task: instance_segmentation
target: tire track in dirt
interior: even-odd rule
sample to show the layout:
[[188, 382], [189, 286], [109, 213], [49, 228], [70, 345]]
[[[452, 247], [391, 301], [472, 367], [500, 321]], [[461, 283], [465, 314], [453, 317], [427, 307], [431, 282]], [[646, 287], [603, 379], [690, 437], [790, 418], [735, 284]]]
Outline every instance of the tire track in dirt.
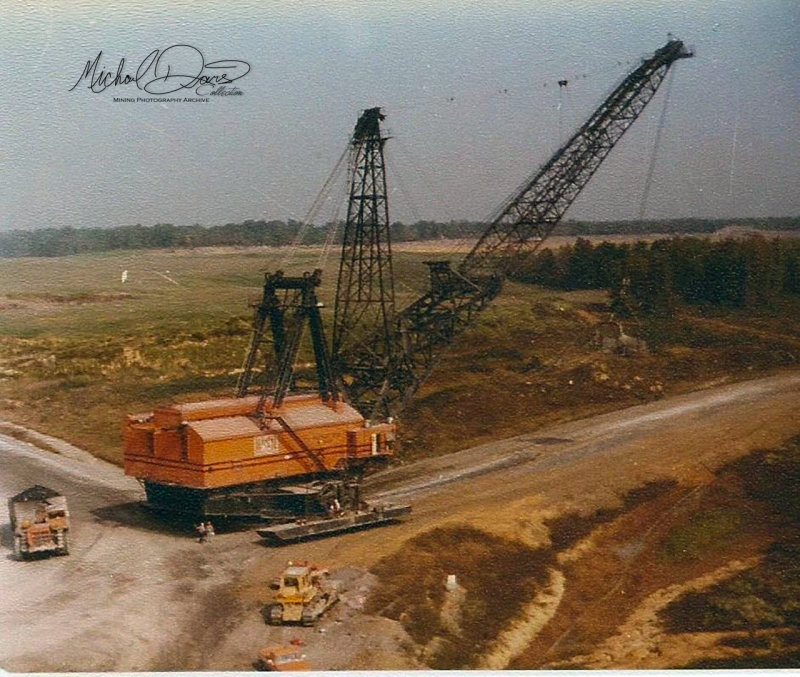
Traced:
[[742, 560], [733, 560], [709, 573], [684, 583], [671, 585], [653, 593], [645, 599], [619, 628], [617, 634], [607, 639], [590, 654], [576, 656], [567, 661], [557, 663], [550, 666], [556, 668], [625, 669], [644, 669], [664, 666], [664, 660], [657, 646], [666, 636], [658, 619], [658, 612], [684, 593], [700, 591], [727, 579], [756, 565], [760, 560], [759, 555]]
[[491, 647], [484, 658], [478, 665], [478, 669], [499, 670], [506, 669], [513, 659], [522, 652], [553, 617], [564, 594], [566, 580], [564, 574], [559, 570], [551, 569], [549, 583], [525, 608], [518, 618], [513, 621], [509, 627], [500, 634]]

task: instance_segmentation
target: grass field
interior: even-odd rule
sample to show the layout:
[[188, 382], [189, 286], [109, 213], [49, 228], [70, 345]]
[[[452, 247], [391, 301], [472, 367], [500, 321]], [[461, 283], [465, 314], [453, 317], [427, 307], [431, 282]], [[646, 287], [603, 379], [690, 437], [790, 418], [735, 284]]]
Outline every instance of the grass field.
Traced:
[[[116, 463], [121, 461], [121, 423], [126, 413], [149, 410], [157, 404], [232, 395], [249, 339], [250, 302], [259, 296], [264, 272], [281, 269], [294, 274], [319, 266], [319, 248], [299, 248], [288, 262], [288, 250], [213, 248], [175, 251], [119, 252], [49, 259], [0, 259], [0, 417], [64, 438]], [[601, 353], [593, 341], [596, 324], [608, 317], [604, 292], [556, 292], [510, 283], [501, 296], [455, 344], [400, 422], [403, 457], [410, 458], [440, 453], [544, 426], [557, 421], [630, 405], [711, 382], [749, 377], [800, 362], [800, 305], [797, 301], [753, 315], [728, 312], [682, 311], [673, 322], [630, 321], [624, 331], [648, 340], [648, 353], [629, 357]], [[431, 251], [397, 251], [394, 261], [398, 306], [402, 307], [425, 288], [427, 269], [421, 261], [444, 255], [439, 244]], [[336, 273], [334, 252], [324, 273], [320, 296], [326, 303], [325, 317], [330, 321]]]

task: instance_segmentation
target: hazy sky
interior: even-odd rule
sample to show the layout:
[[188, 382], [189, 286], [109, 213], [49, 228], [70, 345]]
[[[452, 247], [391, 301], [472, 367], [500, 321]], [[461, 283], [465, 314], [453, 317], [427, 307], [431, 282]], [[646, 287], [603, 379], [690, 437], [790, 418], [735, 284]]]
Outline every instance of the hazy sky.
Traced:
[[[200, 1], [0, 0], [4, 37], [0, 52], [3, 181], [0, 187], [0, 229], [167, 223], [208, 225], [252, 219], [302, 219], [346, 145], [360, 110], [379, 105], [386, 111], [392, 220], [485, 218], [526, 176], [536, 169], [638, 61], [666, 43], [668, 31], [695, 48], [697, 57], [676, 63], [674, 73], [566, 215], [578, 219], [631, 219], [639, 214], [648, 166], [655, 163], [647, 217], [715, 217], [800, 215], [800, 8], [798, 0], [677, 0], [379, 1], [271, 2], [262, 0]], [[99, 67], [115, 73], [121, 58], [131, 74], [150, 52], [178, 44], [195, 46], [208, 62], [230, 58], [249, 62], [251, 71], [236, 83], [243, 96], [211, 97], [211, 102], [113, 102], [114, 97], [146, 96], [130, 84], [92, 93], [85, 82], [71, 91], [87, 62], [103, 52]], [[333, 218], [343, 196], [336, 191], [319, 219]], [[657, 155], [653, 151], [664, 102], [668, 104]], [[559, 79], [569, 79], [566, 90], [556, 86]]]

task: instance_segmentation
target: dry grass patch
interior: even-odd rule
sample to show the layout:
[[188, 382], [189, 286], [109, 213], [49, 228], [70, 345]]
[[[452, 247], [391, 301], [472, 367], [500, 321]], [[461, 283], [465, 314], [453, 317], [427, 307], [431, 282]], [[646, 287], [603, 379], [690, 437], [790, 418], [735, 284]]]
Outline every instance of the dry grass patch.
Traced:
[[[800, 438], [796, 438], [781, 448], [753, 453], [725, 467], [720, 473], [723, 477], [732, 476], [740, 482], [742, 493], [756, 502], [761, 524], [771, 526], [778, 536], [756, 566], [706, 590], [685, 594], [664, 609], [659, 617], [670, 632], [748, 631], [747, 638], [735, 637], [733, 643], [743, 649], [742, 654], [730, 659], [699, 662], [686, 667], [724, 668], [787, 667], [798, 665], [797, 658], [800, 653], [800, 510], [797, 499], [800, 488]], [[765, 635], [757, 635], [757, 631], [770, 631]]]
[[[468, 526], [453, 526], [433, 529], [417, 536], [406, 543], [402, 550], [381, 560], [372, 570], [379, 578], [380, 583], [367, 602], [366, 611], [398, 620], [417, 644], [425, 648], [423, 659], [431, 668], [449, 669], [474, 667], [482, 653], [508, 623], [513, 620], [549, 579], [548, 568], [555, 562], [550, 550], [533, 549], [519, 542], [501, 538]], [[448, 574], [455, 574], [459, 588], [453, 591], [445, 589]]]
[[558, 551], [565, 550], [591, 534], [594, 529], [601, 525], [609, 522], [643, 504], [658, 497], [678, 485], [674, 479], [663, 479], [650, 481], [627, 492], [621, 499], [621, 504], [616, 507], [601, 508], [588, 515], [575, 512], [565, 513], [544, 521], [550, 532], [550, 537], [553, 548]]
[[[227, 249], [168, 252], [121, 252], [46, 260], [22, 259], [0, 261], [0, 286], [8, 303], [0, 330], [0, 417], [57, 435], [100, 456], [120, 462], [120, 422], [126, 414], [166, 403], [232, 395], [249, 340], [250, 322], [247, 300], [259, 296], [264, 271], [279, 268], [280, 257], [276, 251]], [[669, 322], [642, 319], [624, 322], [627, 334], [646, 339], [653, 349], [649, 355], [629, 357], [602, 354], [593, 342], [595, 324], [608, 318], [607, 294], [599, 290], [560, 292], [509, 282], [500, 296], [446, 352], [411, 405], [400, 417], [401, 454], [408, 460], [433, 456], [693, 389], [699, 384], [750, 377], [800, 362], [798, 305], [763, 313], [687, 311]], [[400, 309], [424, 290], [427, 254], [399, 252], [394, 261]], [[318, 249], [301, 250], [287, 274], [296, 274], [316, 265]], [[328, 270], [321, 293], [330, 322], [335, 276]], [[123, 287], [119, 273], [129, 268], [130, 280]]]

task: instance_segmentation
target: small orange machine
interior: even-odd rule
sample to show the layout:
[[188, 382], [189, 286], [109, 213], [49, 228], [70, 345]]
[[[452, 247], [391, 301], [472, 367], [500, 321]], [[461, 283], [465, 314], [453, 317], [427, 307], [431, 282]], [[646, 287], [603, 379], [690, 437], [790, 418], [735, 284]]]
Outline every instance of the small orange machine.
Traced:
[[312, 668], [300, 646], [290, 645], [267, 647], [259, 652], [259, 657], [256, 663], [257, 669], [265, 671], [287, 671], [291, 672], [302, 671], [308, 671]]

